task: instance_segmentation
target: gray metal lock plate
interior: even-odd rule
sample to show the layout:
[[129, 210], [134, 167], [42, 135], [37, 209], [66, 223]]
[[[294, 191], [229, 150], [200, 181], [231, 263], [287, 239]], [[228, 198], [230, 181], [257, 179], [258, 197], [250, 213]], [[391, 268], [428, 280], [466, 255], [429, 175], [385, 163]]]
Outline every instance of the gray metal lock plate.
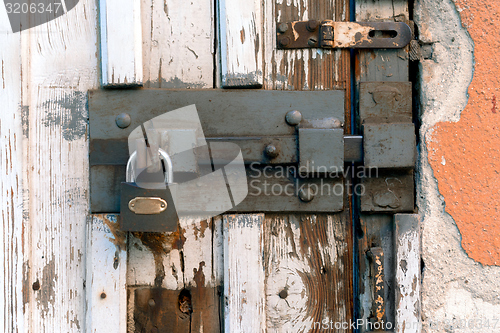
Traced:
[[[178, 220], [178, 216], [175, 207], [172, 194], [175, 184], [168, 184], [165, 189], [150, 189], [140, 188], [133, 183], [121, 182], [120, 215], [120, 226], [123, 231], [154, 232], [171, 232], [177, 230]], [[161, 206], [165, 203], [165, 207]]]
[[[297, 170], [299, 161], [312, 158], [322, 160], [320, 164], [330, 163], [330, 156], [320, 157], [320, 150], [308, 157], [305, 147], [299, 157], [299, 138], [297, 129], [308, 120], [334, 118], [340, 123], [333, 141], [323, 143], [329, 149], [323, 153], [328, 156], [335, 151], [335, 166], [341, 166], [343, 156], [347, 162], [359, 161], [361, 157], [361, 137], [345, 137], [345, 150], [340, 135], [344, 132], [339, 126], [344, 123], [344, 90], [318, 91], [215, 90], [206, 89], [198, 90], [137, 89], [132, 90], [98, 90], [89, 92], [91, 209], [93, 213], [120, 211], [120, 184], [125, 178], [125, 168], [129, 155], [127, 143], [129, 135], [135, 128], [156, 117], [195, 103], [206, 141], [211, 146], [211, 155], [217, 155], [217, 150], [212, 148], [212, 143], [231, 142], [239, 146], [247, 168], [248, 196], [234, 210], [240, 212], [266, 212], [270, 211], [311, 212], [335, 212], [343, 209], [344, 199], [340, 189], [348, 187], [343, 178], [325, 179], [323, 184], [317, 184], [319, 180], [290, 177], [286, 168], [292, 166]], [[303, 184], [311, 186], [314, 200], [305, 201], [298, 195]], [[174, 178], [179, 179], [178, 175], [194, 171], [177, 164], [172, 154]], [[191, 200], [180, 193], [177, 210], [182, 214], [193, 209], [184, 207]], [[292, 110], [300, 110], [301, 119], [286, 117]], [[189, 141], [193, 133], [184, 130], [185, 141]], [[172, 132], [167, 132], [163, 137], [168, 138]], [[207, 196], [207, 205], [213, 197]], [[259, 169], [266, 174], [253, 171]], [[192, 178], [200, 178], [201, 173]], [[179, 180], [179, 186], [184, 184]], [[313, 147], [311, 141], [308, 146]]]

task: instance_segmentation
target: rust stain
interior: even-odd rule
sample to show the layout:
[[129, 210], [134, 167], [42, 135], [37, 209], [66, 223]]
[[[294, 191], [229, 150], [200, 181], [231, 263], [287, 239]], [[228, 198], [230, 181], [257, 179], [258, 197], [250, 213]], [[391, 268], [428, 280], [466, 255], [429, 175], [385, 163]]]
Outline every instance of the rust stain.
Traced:
[[[163, 260], [163, 256], [168, 253], [173, 249], [183, 250], [182, 249], [186, 240], [185, 235], [186, 230], [182, 228], [178, 225], [177, 230], [171, 233], [134, 232], [132, 233], [134, 237], [140, 239], [144, 246], [150, 249], [153, 255], [155, 264], [155, 278], [154, 283], [155, 287], [161, 287], [166, 275]], [[183, 259], [181, 250], [181, 266]]]
[[110, 220], [104, 215], [101, 217], [103, 218], [103, 222], [107, 225], [111, 232], [113, 236], [113, 238], [109, 237], [108, 238], [120, 251], [126, 249], [126, 233], [120, 230], [119, 227], [119, 223], [118, 221], [114, 222]]
[[[194, 228], [194, 235], [196, 240], [198, 240], [198, 237], [203, 238], [205, 237], [205, 232], [206, 230], [209, 226], [208, 222], [206, 220], [202, 220], [200, 223], [200, 227], [198, 228], [196, 225]], [[212, 225], [212, 222], [211, 223]]]
[[204, 287], [205, 285], [205, 276], [203, 272], [203, 267], [207, 266], [206, 265], [204, 261], [203, 261], [199, 263], [199, 265], [198, 269], [194, 268], [193, 267], [194, 278], [193, 278], [196, 283], [196, 286], [199, 287]]
[[245, 32], [243, 27], [240, 31], [240, 35], [241, 43], [244, 44], [245, 40]]
[[496, 52], [500, 46], [498, 36], [500, 32], [500, 3], [495, 1], [477, 0], [454, 0], [463, 22], [474, 42], [475, 69], [474, 76], [468, 91], [469, 100], [458, 123], [444, 122], [436, 124], [427, 140], [427, 147], [429, 154], [429, 160], [438, 181], [439, 190], [446, 202], [446, 210], [454, 219], [462, 235], [462, 246], [471, 258], [485, 265], [500, 265], [500, 221], [498, 203], [500, 196], [500, 179], [498, 174], [500, 169], [500, 134], [498, 128], [500, 116], [497, 112], [496, 101], [500, 86], [500, 53]]

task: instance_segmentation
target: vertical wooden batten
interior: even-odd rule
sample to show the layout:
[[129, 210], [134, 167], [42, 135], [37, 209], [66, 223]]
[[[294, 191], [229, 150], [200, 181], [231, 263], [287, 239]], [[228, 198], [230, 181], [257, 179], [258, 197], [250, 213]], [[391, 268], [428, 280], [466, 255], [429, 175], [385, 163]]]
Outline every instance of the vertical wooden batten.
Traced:
[[[226, 318], [231, 328], [225, 327], [225, 332], [233, 332], [238, 325], [238, 314], [243, 320], [248, 314], [252, 318], [259, 318], [263, 301], [265, 305], [265, 314], [258, 326], [253, 327], [252, 332], [269, 332], [318, 331], [321, 320], [336, 322], [348, 321], [352, 316], [352, 274], [353, 270], [352, 255], [352, 227], [350, 215], [350, 206], [346, 197], [344, 213], [335, 214], [234, 214], [227, 217], [231, 222], [230, 235], [224, 234], [224, 263], [232, 268], [233, 272], [226, 272], [224, 283], [224, 300], [232, 300], [225, 306]], [[276, 50], [276, 23], [297, 20], [322, 19], [349, 20], [349, 0], [289, 2], [266, 0], [261, 2], [262, 10], [262, 64], [257, 64], [263, 71], [263, 88], [283, 90], [325, 90], [340, 89], [345, 91], [346, 122], [344, 126], [349, 134], [350, 122], [350, 54], [348, 50], [326, 50], [316, 49], [294, 50]], [[231, 49], [227, 37], [221, 48], [221, 59], [226, 58], [228, 64], [238, 64], [238, 68], [251, 67], [259, 59], [249, 52], [246, 59], [238, 55], [238, 44]], [[238, 267], [233, 261], [250, 251], [253, 255], [246, 260], [252, 260], [253, 274], [246, 274], [249, 263], [245, 262], [241, 275], [233, 271]], [[233, 31], [221, 31], [221, 38], [228, 36], [240, 42], [241, 32], [237, 22], [228, 27]], [[263, 286], [265, 291], [258, 302], [253, 297], [250, 303], [239, 291], [252, 289], [256, 293], [261, 291]], [[261, 228], [258, 223], [252, 223], [252, 237], [232, 238], [232, 234], [249, 234], [249, 221], [258, 221], [263, 219]], [[240, 71], [238, 79], [253, 82], [252, 71]], [[232, 13], [254, 3], [231, 2]], [[228, 71], [223, 59], [219, 69], [223, 77]], [[220, 11], [220, 22], [227, 20], [228, 12]], [[252, 256], [259, 255], [264, 258], [261, 262]], [[265, 281], [257, 280], [264, 271]], [[234, 260], [226, 259], [226, 254], [231, 254]], [[338, 332], [351, 332], [347, 329]], [[263, 245], [257, 242], [263, 239]]]
[[81, 0], [73, 9], [57, 19], [22, 32], [21, 37], [23, 44], [21, 49], [22, 71], [11, 70], [22, 78], [24, 153], [23, 191], [24, 243], [25, 250], [23, 299], [25, 321], [24, 330], [31, 332], [80, 332], [86, 330], [86, 302], [85, 279], [89, 173], [88, 157], [87, 90], [98, 88], [97, 3], [92, 0]]
[[127, 234], [120, 231], [116, 215], [106, 215], [101, 214], [93, 216], [89, 222], [87, 231], [86, 266], [86, 287], [87, 301], [86, 328], [85, 333], [125, 333], [127, 329], [127, 289], [126, 283], [127, 253], [126, 248]]
[[142, 0], [142, 26], [144, 87], [151, 88], [213, 88], [214, 80], [214, 56], [215, 52], [214, 45], [215, 28], [214, 15], [214, 0], [203, 0], [194, 2], [173, 0]]
[[24, 332], [28, 324], [25, 314], [27, 298], [32, 291], [32, 286], [28, 277], [29, 263], [29, 252], [31, 245], [27, 239], [28, 233], [25, 227], [27, 222], [23, 213], [23, 168], [26, 164], [23, 160], [23, 149], [25, 138], [26, 128], [23, 123], [27, 116], [28, 108], [23, 99], [23, 87], [28, 84], [22, 81], [27, 79], [21, 75], [23, 68], [23, 59], [20, 55], [21, 50], [26, 51], [20, 33], [11, 33], [11, 29], [6, 11], [0, 11], [0, 73], [0, 167], [0, 209], [2, 216], [0, 228], [0, 241], [2, 245], [0, 252], [0, 332]]
[[141, 0], [99, 0], [100, 53], [101, 55], [101, 81], [103, 87], [121, 87], [142, 85], [143, 79], [142, 29], [141, 18]]
[[221, 75], [223, 88], [260, 88], [263, 83], [263, 79], [262, 62], [263, 58], [262, 43], [263, 38], [262, 31], [262, 15], [261, 10], [262, 4], [261, 0], [240, 1], [220, 0], [218, 2], [219, 15], [221, 67], [222, 74]]
[[224, 240], [223, 246], [224, 268], [224, 332], [256, 333], [266, 332], [266, 319], [265, 280], [265, 273], [263, 269], [263, 232], [264, 214], [246, 214], [244, 215], [225, 215], [223, 219], [224, 226], [223, 230]]
[[421, 278], [421, 235], [419, 219], [419, 215], [407, 214], [396, 214], [394, 218], [395, 226], [396, 266], [396, 305], [396, 325], [395, 333], [420, 333], [422, 330], [420, 294]]

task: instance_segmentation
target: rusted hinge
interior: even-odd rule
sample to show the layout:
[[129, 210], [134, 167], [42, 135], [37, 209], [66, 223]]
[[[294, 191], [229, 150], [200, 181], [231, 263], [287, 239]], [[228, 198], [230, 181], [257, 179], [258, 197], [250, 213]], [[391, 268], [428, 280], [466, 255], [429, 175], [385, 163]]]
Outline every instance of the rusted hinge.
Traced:
[[277, 44], [278, 49], [321, 48], [387, 48], [393, 49], [402, 48], [409, 44], [412, 37], [412, 33], [410, 28], [405, 22], [337, 22], [330, 20], [319, 21], [317, 20], [310, 20], [308, 21], [296, 21], [279, 23], [277, 26]]

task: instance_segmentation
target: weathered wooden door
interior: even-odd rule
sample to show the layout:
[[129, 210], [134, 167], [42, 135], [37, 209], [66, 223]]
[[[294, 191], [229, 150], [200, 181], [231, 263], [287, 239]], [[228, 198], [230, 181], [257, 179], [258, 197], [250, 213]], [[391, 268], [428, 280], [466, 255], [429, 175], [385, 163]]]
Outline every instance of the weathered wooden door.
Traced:
[[[178, 231], [172, 234], [133, 234], [129, 236], [127, 276], [129, 331], [134, 332], [273, 332], [305, 332], [319, 329], [323, 322], [348, 322], [353, 316], [353, 237], [350, 204], [346, 195], [344, 212], [336, 214], [228, 214], [209, 220], [181, 219]], [[250, 88], [289, 90], [341, 90], [345, 93], [346, 135], [350, 130], [350, 80], [350, 50], [323, 51], [319, 50], [280, 51], [276, 49], [276, 22], [309, 19], [333, 19], [343, 21], [349, 20], [349, 2], [343, 0], [287, 3], [271, 1], [226, 1], [189, 4], [172, 1], [166, 4], [153, 2], [151, 24], [146, 31], [153, 39], [146, 49], [152, 82], [146, 82], [144, 87], [179, 88], [202, 87], [219, 89]], [[179, 30], [179, 39], [172, 31]]]
[[[418, 317], [419, 266], [417, 225], [403, 223], [408, 216], [398, 216], [394, 225], [391, 214], [361, 214], [357, 199], [345, 194], [342, 212], [328, 214], [313, 212], [305, 214], [254, 211], [250, 214], [230, 213], [210, 219], [182, 218], [175, 233], [125, 233], [119, 230], [118, 215], [90, 212], [89, 170], [96, 166], [90, 159], [89, 90], [110, 88], [145, 88], [270, 90], [339, 91], [344, 95], [344, 134], [359, 134], [357, 122], [359, 83], [363, 81], [408, 82], [408, 48], [397, 50], [329, 50], [314, 48], [299, 50], [277, 50], [276, 23], [296, 20], [375, 21], [407, 21], [411, 19], [407, 0], [197, 0], [64, 0], [51, 1], [62, 6], [65, 13], [42, 13], [42, 21], [31, 20], [33, 11], [17, 26], [10, 26], [8, 12], [1, 11], [0, 151], [2, 226], [2, 240], [0, 284], [4, 291], [0, 300], [0, 328], [5, 332], [281, 332], [353, 331], [352, 320], [374, 317], [372, 279], [366, 256], [369, 249], [382, 248], [385, 254], [384, 268], [394, 276], [384, 279], [387, 321], [396, 321], [398, 332], [419, 332]], [[18, 1], [20, 10], [33, 9], [34, 2]], [[349, 173], [342, 180], [357, 183]], [[29, 28], [20, 24], [46, 22]]]

